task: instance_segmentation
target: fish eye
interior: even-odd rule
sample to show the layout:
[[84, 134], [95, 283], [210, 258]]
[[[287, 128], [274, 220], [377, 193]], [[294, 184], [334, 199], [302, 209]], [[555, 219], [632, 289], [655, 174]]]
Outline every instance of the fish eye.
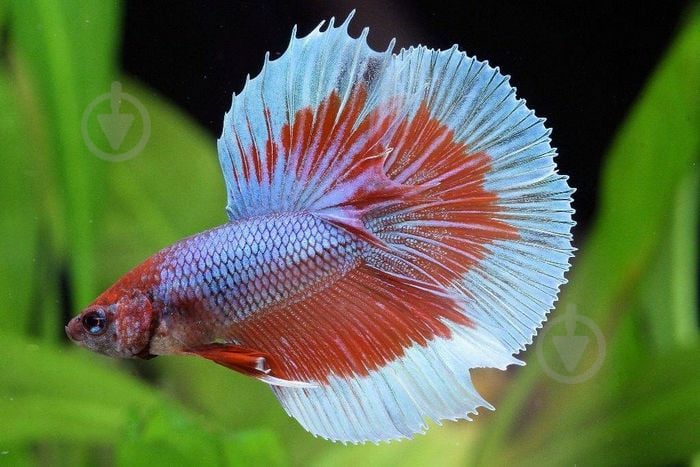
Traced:
[[107, 326], [107, 320], [104, 311], [101, 309], [96, 309], [85, 314], [82, 319], [82, 324], [84, 328], [89, 334], [94, 335], [100, 335], [106, 330]]

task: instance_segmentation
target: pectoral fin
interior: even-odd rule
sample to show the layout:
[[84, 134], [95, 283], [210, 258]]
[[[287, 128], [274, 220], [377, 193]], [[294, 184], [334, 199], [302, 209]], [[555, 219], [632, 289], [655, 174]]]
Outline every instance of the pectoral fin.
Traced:
[[274, 359], [265, 353], [245, 347], [232, 344], [209, 344], [204, 346], [188, 349], [185, 353], [199, 356], [212, 361], [218, 364], [243, 374], [260, 380], [272, 385], [289, 387], [306, 388], [316, 387], [317, 384], [300, 381], [289, 380], [275, 376], [275, 366]]

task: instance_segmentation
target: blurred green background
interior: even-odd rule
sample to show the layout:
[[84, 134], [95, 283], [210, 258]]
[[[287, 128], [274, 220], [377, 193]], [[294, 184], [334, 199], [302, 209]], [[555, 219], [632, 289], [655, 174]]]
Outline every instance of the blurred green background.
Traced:
[[[341, 446], [313, 438], [287, 417], [269, 390], [262, 384], [198, 359], [160, 358], [146, 362], [111, 360], [67, 344], [63, 331], [64, 322], [126, 270], [166, 244], [225, 221], [223, 185], [215, 155], [215, 141], [188, 116], [144, 86], [119, 73], [118, 60], [121, 8], [108, 2], [0, 1], [0, 49], [0, 148], [3, 173], [0, 184], [0, 465], [359, 465], [700, 465], [700, 346], [697, 309], [698, 159], [700, 155], [700, 7], [689, 8], [675, 39], [645, 87], [605, 157], [597, 216], [582, 243], [554, 318], [572, 312], [594, 328], [576, 328], [590, 343], [570, 367], [552, 339], [540, 339], [522, 357], [529, 365], [504, 372], [475, 371], [476, 385], [498, 409], [480, 414], [476, 423], [446, 423], [411, 441], [373, 446]], [[81, 133], [85, 107], [109, 89], [115, 78], [150, 114], [150, 138], [139, 156], [118, 164], [91, 155]], [[93, 120], [85, 127], [97, 146], [110, 148]], [[571, 330], [559, 322], [559, 328], [545, 328], [543, 336], [563, 335]], [[96, 107], [101, 114], [110, 112], [108, 99]], [[584, 374], [583, 381], [572, 384], [568, 377]], [[133, 145], [137, 137], [129, 136], [122, 144]]]

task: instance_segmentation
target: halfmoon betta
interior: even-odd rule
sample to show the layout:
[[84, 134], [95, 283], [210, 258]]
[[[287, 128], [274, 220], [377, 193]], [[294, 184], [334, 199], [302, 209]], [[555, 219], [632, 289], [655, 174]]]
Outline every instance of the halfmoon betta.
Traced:
[[112, 357], [149, 358], [160, 355], [196, 355], [267, 383], [287, 412], [312, 434], [331, 440], [354, 443], [410, 438], [426, 429], [426, 420], [467, 419], [480, 407], [492, 408], [474, 388], [468, 370], [483, 367], [505, 369], [533, 338], [556, 299], [571, 257], [572, 190], [556, 169], [549, 131], [520, 98], [501, 71], [454, 48], [438, 51], [419, 45], [393, 53], [394, 41], [381, 53], [366, 44], [367, 28], [355, 39], [347, 31], [350, 16], [341, 26], [321, 24], [303, 39], [293, 34], [286, 52], [273, 62], [266, 56], [260, 75], [248, 80], [225, 116], [218, 151], [228, 196], [227, 223], [164, 248], [127, 273], [66, 326], [68, 337], [81, 346]]

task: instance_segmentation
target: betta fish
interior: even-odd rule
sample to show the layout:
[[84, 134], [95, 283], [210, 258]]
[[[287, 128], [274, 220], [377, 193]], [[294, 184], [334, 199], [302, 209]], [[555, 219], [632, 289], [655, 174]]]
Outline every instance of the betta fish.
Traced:
[[161, 355], [195, 355], [267, 383], [288, 414], [314, 435], [346, 443], [376, 442], [411, 437], [426, 430], [426, 421], [468, 419], [481, 407], [494, 409], [473, 387], [469, 369], [486, 367], [504, 370], [531, 341], [552, 308], [571, 260], [572, 190], [556, 169], [549, 131], [517, 95], [506, 74], [458, 49], [434, 50], [421, 45], [394, 52], [394, 40], [383, 53], [371, 49], [366, 42], [367, 28], [355, 39], [348, 32], [349, 17], [341, 26], [322, 24], [305, 37], [298, 39], [295, 27], [287, 50], [274, 61], [267, 55], [258, 77], [249, 78], [225, 115], [217, 150], [227, 189], [227, 223], [165, 247], [123, 276], [66, 326], [68, 337], [79, 345], [111, 357], [150, 358]]

